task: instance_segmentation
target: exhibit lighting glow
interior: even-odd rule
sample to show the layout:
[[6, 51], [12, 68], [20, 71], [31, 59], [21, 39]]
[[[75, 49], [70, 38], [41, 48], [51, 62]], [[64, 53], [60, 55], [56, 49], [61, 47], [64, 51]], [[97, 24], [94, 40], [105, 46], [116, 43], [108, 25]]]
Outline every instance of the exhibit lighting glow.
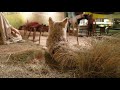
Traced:
[[45, 13], [47, 17], [46, 17], [48, 21], [49, 16], [50, 17], [54, 20], [56, 21], [56, 19], [57, 21], [60, 16], [57, 14], [59, 12], [45, 12]]
[[48, 16], [53, 17], [56, 13], [57, 12], [46, 12]]
[[22, 16], [24, 20], [29, 19], [31, 17], [32, 13], [33, 12], [20, 12], [20, 13]]

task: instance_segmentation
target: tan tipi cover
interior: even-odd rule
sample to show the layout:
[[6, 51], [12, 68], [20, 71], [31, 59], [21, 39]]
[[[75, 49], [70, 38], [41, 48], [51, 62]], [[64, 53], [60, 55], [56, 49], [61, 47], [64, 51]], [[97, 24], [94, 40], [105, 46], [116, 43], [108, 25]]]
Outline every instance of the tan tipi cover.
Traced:
[[[19, 31], [9, 24], [8, 20], [7, 20], [2, 12], [0, 12], [0, 44], [4, 44], [12, 42], [10, 43], [15, 42], [16, 42], [20, 40], [22, 40], [22, 38], [19, 32]], [[12, 31], [18, 32], [14, 34], [16, 34], [17, 35], [13, 35]]]

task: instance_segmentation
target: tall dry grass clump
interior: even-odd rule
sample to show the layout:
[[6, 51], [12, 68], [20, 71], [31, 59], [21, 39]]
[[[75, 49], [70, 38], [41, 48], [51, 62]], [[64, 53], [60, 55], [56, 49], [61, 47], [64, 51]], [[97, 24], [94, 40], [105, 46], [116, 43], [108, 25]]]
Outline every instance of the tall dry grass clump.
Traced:
[[118, 35], [115, 37], [116, 35], [112, 37], [103, 37], [102, 39], [98, 37], [98, 39], [96, 38], [89, 38], [91, 39], [90, 41], [88, 40], [90, 47], [88, 46], [89, 48], [81, 46], [75, 47], [71, 46], [69, 42], [67, 42], [67, 26], [68, 22], [67, 18], [62, 21], [56, 22], [51, 19], [53, 18], [49, 18], [49, 34], [46, 45], [49, 53], [53, 60], [57, 62], [64, 71], [66, 68], [74, 73], [74, 77], [87, 78], [93, 78], [114, 77], [120, 77], [120, 72], [119, 68], [120, 64], [120, 41]]
[[119, 78], [120, 76], [120, 39], [118, 38], [120, 35], [120, 33], [118, 36], [114, 37], [106, 38], [102, 38], [102, 40], [98, 40], [94, 39], [91, 41], [92, 46], [91, 49], [88, 50], [84, 52], [80, 52], [78, 53], [79, 55], [79, 69], [73, 70], [75, 71], [74, 74], [75, 72], [75, 77], [84, 78]]
[[43, 51], [39, 49], [39, 50], [32, 49], [34, 50], [30, 49], [32, 50], [27, 50], [23, 52], [13, 53], [9, 55], [9, 59], [8, 62], [11, 62], [16, 64], [19, 63], [28, 63], [34, 60], [35, 59], [42, 59], [43, 57]]

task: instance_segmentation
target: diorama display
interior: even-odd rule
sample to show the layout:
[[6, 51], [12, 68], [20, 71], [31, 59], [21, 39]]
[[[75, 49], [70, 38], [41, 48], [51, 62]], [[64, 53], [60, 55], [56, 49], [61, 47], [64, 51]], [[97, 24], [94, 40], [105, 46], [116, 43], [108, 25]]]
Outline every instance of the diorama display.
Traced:
[[119, 28], [120, 22], [120, 17], [118, 13], [111, 12], [107, 13], [101, 12], [0, 12], [0, 78], [57, 78], [120, 78], [120, 32]]

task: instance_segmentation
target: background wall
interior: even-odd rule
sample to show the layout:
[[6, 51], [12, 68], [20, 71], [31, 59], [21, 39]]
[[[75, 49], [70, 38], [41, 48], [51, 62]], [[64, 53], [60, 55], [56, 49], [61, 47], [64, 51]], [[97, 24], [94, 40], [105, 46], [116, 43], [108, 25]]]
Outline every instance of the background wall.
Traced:
[[97, 14], [89, 12], [84, 12], [87, 14], [93, 14], [93, 17], [96, 18], [110, 18], [108, 19], [120, 18], [120, 12], [115, 12], [115, 14]]
[[[16, 28], [20, 28], [18, 27], [24, 24], [28, 21], [31, 22], [36, 22], [34, 21], [41, 23], [39, 24], [44, 24], [48, 25], [48, 21], [49, 17], [52, 17], [54, 21], [56, 21], [63, 20], [65, 17], [65, 12], [4, 12], [5, 17], [7, 18], [11, 25], [12, 25]], [[107, 18], [112, 21], [112, 19], [116, 18], [120, 18], [120, 12], [116, 12], [115, 14], [107, 14], [109, 15], [103, 14], [93, 14], [93, 17], [96, 18]], [[91, 12], [85, 12], [83, 13], [91, 14]]]
[[14, 12], [10, 13], [4, 13], [5, 17], [6, 17], [10, 24], [16, 28], [19, 28], [19, 26], [23, 25], [25, 22], [23, 18], [20, 14], [16, 13], [12, 13]]
[[24, 13], [26, 12], [20, 14], [24, 17], [25, 21], [34, 22], [35, 21], [41, 23], [39, 24], [44, 24], [48, 25], [48, 21], [49, 17], [52, 17], [54, 21], [56, 21], [63, 20], [65, 17], [65, 13], [63, 12], [39, 12], [29, 13], [31, 12], [27, 13]]
[[4, 12], [5, 17], [7, 18], [11, 25], [12, 25], [16, 28], [20, 28], [18, 27], [26, 23], [27, 21], [32, 22], [39, 22], [40, 24], [44, 24], [48, 25], [48, 21], [49, 17], [52, 17], [54, 21], [56, 21], [63, 20], [65, 17], [65, 13], [63, 12]]

